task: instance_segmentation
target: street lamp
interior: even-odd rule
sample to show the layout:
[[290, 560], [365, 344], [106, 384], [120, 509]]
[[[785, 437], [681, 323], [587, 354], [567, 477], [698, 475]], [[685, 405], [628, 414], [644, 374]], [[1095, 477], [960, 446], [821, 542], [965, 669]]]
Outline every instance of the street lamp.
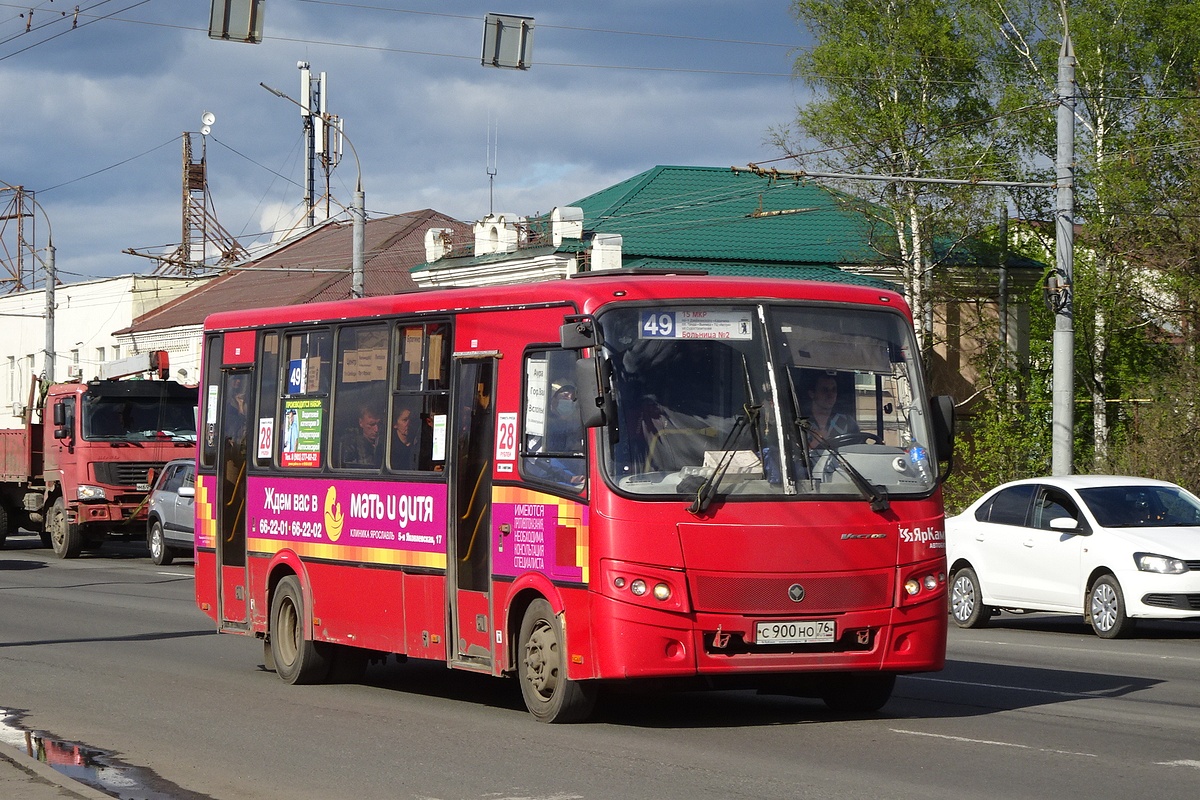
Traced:
[[[340, 130], [340, 134], [349, 145], [355, 160], [357, 173], [356, 188], [351, 206], [352, 228], [352, 242], [351, 297], [360, 298], [364, 296], [364, 258], [365, 236], [365, 194], [363, 190], [361, 163], [351, 139]], [[260, 82], [260, 86], [276, 96], [289, 101], [304, 109], [302, 104], [280, 91]], [[322, 119], [327, 123], [331, 123], [331, 114], [322, 114]]]

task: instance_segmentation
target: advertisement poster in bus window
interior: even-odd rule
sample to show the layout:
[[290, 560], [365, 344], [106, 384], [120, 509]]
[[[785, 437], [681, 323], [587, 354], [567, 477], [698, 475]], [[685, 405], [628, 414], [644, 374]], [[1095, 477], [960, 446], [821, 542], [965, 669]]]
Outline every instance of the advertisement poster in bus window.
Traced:
[[283, 427], [281, 433], [281, 444], [280, 465], [286, 467], [296, 467], [317, 468], [321, 467], [320, 454], [320, 444], [322, 439], [323, 399], [287, 399], [284, 403]]
[[[443, 483], [386, 483], [352, 480], [315, 480], [310, 478], [252, 477], [248, 481], [248, 515], [250, 536], [294, 544], [335, 545], [361, 549], [347, 552], [373, 561], [395, 561], [385, 553], [421, 553], [440, 557], [428, 563], [440, 563], [445, 551], [445, 533], [447, 526], [447, 488]], [[410, 559], [394, 563], [417, 563]]]
[[[540, 437], [545, 435], [545, 410], [548, 404], [548, 381], [547, 362], [541, 358], [532, 358], [526, 362], [526, 388], [525, 433], [530, 436], [536, 436]], [[531, 442], [530, 447], [534, 446]]]

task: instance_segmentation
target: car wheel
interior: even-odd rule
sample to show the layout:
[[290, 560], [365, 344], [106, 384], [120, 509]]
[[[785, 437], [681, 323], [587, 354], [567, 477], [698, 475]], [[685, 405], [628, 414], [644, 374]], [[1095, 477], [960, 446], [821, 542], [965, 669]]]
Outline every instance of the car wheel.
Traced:
[[1088, 618], [1095, 633], [1102, 638], [1111, 639], [1126, 637], [1133, 629], [1136, 621], [1127, 616], [1123, 593], [1116, 578], [1111, 575], [1103, 575], [1096, 580], [1089, 591], [1087, 600]]
[[991, 608], [984, 605], [977, 576], [971, 567], [963, 567], [955, 573], [952, 582], [950, 596], [950, 613], [956, 625], [962, 628], [977, 628], [985, 626], [992, 615]]
[[175, 553], [166, 545], [165, 536], [161, 521], [155, 520], [152, 524], [148, 536], [148, 542], [151, 558], [154, 564], [162, 566], [171, 564]]
[[62, 497], [58, 497], [49, 511], [45, 525], [50, 536], [51, 542], [55, 555], [62, 559], [69, 559], [78, 557], [83, 547], [84, 541], [83, 533], [80, 525], [68, 523], [65, 503]]

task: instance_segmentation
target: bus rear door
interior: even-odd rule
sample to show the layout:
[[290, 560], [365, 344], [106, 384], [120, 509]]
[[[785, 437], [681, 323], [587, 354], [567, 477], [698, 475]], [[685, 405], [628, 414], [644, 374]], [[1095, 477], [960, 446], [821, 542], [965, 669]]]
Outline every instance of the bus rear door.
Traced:
[[253, 398], [253, 370], [249, 369], [222, 370], [221, 377], [221, 397], [225, 398], [220, 414], [217, 456], [218, 481], [217, 542], [219, 617], [221, 627], [242, 630], [249, 626], [246, 544], [247, 453]]
[[454, 370], [454, 397], [457, 432], [450, 479], [454, 498], [447, 566], [454, 663], [468, 668], [487, 669], [492, 665], [490, 610], [491, 539], [490, 532], [490, 506], [492, 487], [492, 458], [495, 437], [494, 408], [496, 360], [493, 356], [473, 353], [456, 359]]

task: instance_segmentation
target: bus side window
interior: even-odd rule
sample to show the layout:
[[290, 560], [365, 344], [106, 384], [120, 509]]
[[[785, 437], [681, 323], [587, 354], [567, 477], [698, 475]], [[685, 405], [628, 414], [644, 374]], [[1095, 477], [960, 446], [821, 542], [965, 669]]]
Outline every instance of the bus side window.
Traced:
[[449, 403], [448, 381], [450, 353], [448, 346], [450, 327], [446, 322], [421, 323], [403, 322], [397, 325], [393, 338], [392, 397], [391, 414], [385, 435], [388, 442], [386, 462], [389, 470], [397, 472], [419, 471], [440, 473], [444, 471]]
[[337, 349], [337, 379], [334, 389], [333, 405], [335, 413], [333, 466], [357, 469], [377, 469], [382, 467], [386, 443], [387, 403], [388, 328], [385, 323], [369, 325], [344, 327], [339, 331]]
[[527, 478], [552, 483], [575, 492], [582, 491], [586, 480], [587, 466], [584, 431], [579, 412], [574, 376], [576, 355], [573, 351], [551, 350], [530, 353], [526, 358], [524, 391], [525, 408], [522, 444], [521, 471]]

